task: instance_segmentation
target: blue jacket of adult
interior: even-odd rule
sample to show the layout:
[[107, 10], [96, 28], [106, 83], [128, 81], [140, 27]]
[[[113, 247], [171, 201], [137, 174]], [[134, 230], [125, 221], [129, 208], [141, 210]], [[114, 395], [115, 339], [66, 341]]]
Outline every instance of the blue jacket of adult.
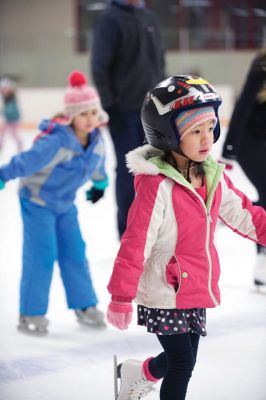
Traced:
[[126, 1], [122, 2], [117, 0], [112, 2], [99, 17], [94, 28], [91, 54], [93, 78], [99, 92], [103, 106], [107, 110], [113, 106], [122, 111], [136, 111], [140, 110], [146, 93], [160, 81], [164, 78], [164, 50], [161, 37], [159, 23], [158, 19], [154, 13], [144, 7], [136, 7], [128, 5]]
[[108, 181], [105, 169], [105, 152], [104, 143], [99, 129], [95, 129], [89, 136], [90, 140], [89, 144], [85, 150], [79, 142], [70, 126], [65, 126], [45, 119], [40, 125], [40, 130], [46, 132], [49, 128], [49, 134], [45, 134], [38, 139], [28, 151], [25, 151], [13, 157], [9, 163], [0, 168], [0, 179], [5, 182], [9, 180], [21, 177], [19, 192], [19, 196], [42, 206], [46, 206], [52, 209], [56, 212], [64, 212], [73, 204], [78, 188], [90, 179], [97, 188], [104, 189], [108, 185]]

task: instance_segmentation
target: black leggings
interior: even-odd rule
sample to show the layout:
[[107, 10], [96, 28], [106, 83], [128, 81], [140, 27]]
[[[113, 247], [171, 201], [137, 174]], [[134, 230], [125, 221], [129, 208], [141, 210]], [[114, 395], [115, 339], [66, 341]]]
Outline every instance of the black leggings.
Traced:
[[184, 333], [186, 334], [166, 335], [157, 335], [158, 339], [163, 347], [164, 351], [154, 358], [149, 361], [149, 372], [156, 378], [164, 378], [161, 385], [160, 394], [160, 400], [185, 400], [188, 385], [194, 367], [196, 362], [199, 340], [200, 336], [198, 334], [190, 333]]

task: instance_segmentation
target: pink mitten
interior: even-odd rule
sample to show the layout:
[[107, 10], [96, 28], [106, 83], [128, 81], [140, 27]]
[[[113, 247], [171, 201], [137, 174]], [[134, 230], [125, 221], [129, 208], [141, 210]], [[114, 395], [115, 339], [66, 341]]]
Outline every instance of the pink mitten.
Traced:
[[133, 311], [132, 304], [127, 302], [111, 301], [108, 307], [107, 314], [107, 319], [109, 323], [110, 323], [117, 328], [121, 330], [125, 330], [129, 328], [128, 327], [132, 320]]

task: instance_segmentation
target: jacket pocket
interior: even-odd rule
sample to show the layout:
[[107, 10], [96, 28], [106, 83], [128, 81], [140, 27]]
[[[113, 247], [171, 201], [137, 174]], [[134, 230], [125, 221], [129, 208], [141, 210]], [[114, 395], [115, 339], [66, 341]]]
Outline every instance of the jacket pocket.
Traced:
[[166, 277], [167, 283], [173, 287], [176, 293], [179, 291], [181, 279], [180, 278], [180, 270], [179, 265], [177, 259], [173, 256], [170, 260], [166, 267]]

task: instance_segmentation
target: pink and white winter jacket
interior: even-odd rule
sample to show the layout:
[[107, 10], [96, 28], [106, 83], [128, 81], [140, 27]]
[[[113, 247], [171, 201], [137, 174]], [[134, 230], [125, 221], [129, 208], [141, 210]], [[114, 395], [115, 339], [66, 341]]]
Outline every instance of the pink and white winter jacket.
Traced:
[[192, 186], [171, 166], [160, 158], [161, 152], [149, 146], [143, 146], [127, 154], [128, 167], [135, 176], [135, 187], [136, 197], [129, 211], [127, 229], [123, 236], [108, 288], [113, 298], [125, 301], [135, 299], [138, 304], [154, 308], [175, 308], [214, 307], [220, 304], [220, 294], [218, 284], [220, 273], [219, 259], [213, 242], [214, 234], [218, 216], [235, 233], [266, 246], [266, 213], [263, 208], [252, 205], [251, 201], [240, 191], [236, 189], [228, 177], [223, 172], [224, 166], [215, 162], [210, 156], [204, 163], [207, 188], [207, 200], [206, 204]]

